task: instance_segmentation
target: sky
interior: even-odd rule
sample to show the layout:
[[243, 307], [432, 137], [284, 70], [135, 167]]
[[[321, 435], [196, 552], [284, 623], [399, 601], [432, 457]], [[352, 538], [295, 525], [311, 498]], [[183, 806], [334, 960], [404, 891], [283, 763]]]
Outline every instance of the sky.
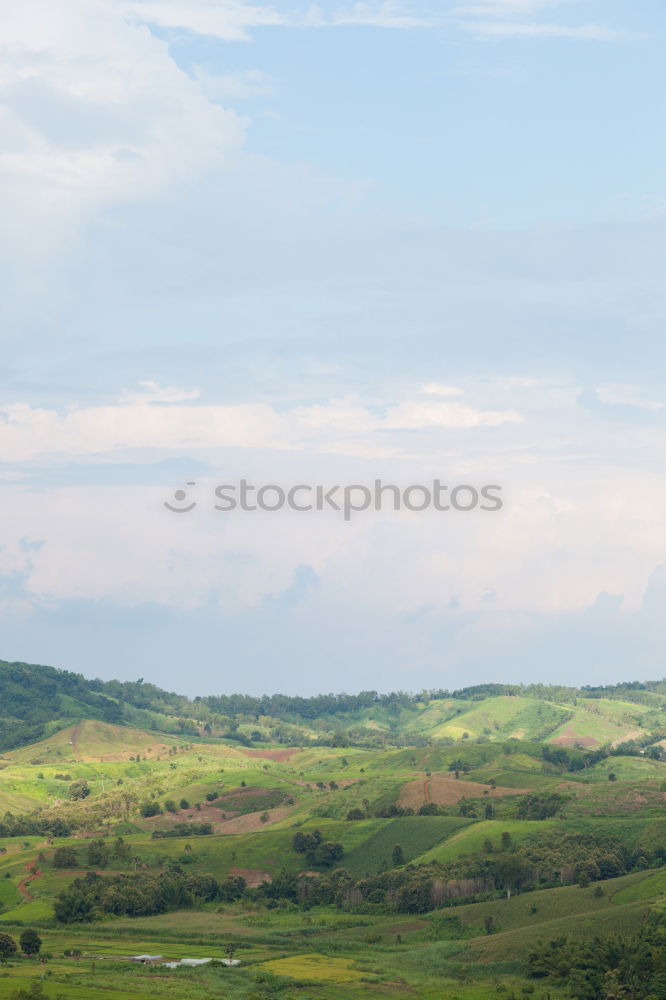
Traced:
[[[496, 681], [594, 684], [663, 677], [666, 616], [665, 346], [666, 140], [664, 117], [666, 9], [656, 0], [422, 0], [387, 2], [196, 0], [9, 0], [0, 10], [0, 338], [0, 658], [56, 665], [93, 677], [148, 680], [184, 694], [418, 690]], [[244, 479], [256, 484], [443, 484], [501, 485], [501, 511], [394, 510], [279, 512], [216, 510], [215, 488]]]

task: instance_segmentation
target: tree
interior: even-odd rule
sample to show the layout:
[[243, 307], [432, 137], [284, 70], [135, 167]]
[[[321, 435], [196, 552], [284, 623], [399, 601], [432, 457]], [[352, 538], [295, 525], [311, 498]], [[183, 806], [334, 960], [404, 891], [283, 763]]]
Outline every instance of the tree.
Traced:
[[392, 851], [392, 863], [393, 867], [401, 866], [405, 864], [405, 859], [403, 850], [400, 844], [396, 844]]
[[109, 861], [109, 848], [103, 840], [97, 839], [89, 842], [87, 849], [87, 862], [90, 867], [97, 868], [104, 868], [108, 867]]
[[0, 933], [0, 961], [4, 962], [8, 958], [17, 953], [17, 945], [15, 940], [9, 935], [5, 933]]
[[21, 951], [25, 954], [31, 956], [39, 954], [43, 942], [37, 932], [33, 929], [25, 929], [19, 938]]
[[119, 836], [114, 843], [113, 852], [113, 857], [119, 861], [124, 861], [128, 859], [130, 855], [130, 849], [128, 844], [124, 841], [123, 837]]
[[344, 849], [342, 844], [338, 842], [329, 842], [321, 843], [317, 850], [316, 857], [316, 861], [325, 866], [330, 866], [340, 859], [344, 856]]
[[161, 815], [162, 811], [159, 803], [153, 800], [149, 800], [142, 803], [140, 807], [140, 815], [146, 818]]
[[78, 855], [75, 849], [71, 847], [60, 847], [54, 852], [53, 859], [53, 867], [59, 869], [66, 869], [75, 868], [78, 864]]
[[90, 789], [87, 781], [82, 779], [72, 783], [69, 787], [68, 792], [69, 798], [75, 801], [86, 799], [90, 794]]
[[180, 800], [180, 809], [182, 810], [186, 810], [190, 808], [190, 803], [184, 798]]
[[506, 892], [507, 899], [509, 899], [513, 889], [519, 890], [524, 882], [528, 881], [533, 878], [533, 869], [530, 863], [524, 858], [517, 854], [511, 854], [497, 860], [496, 867], [497, 874], [502, 885]]

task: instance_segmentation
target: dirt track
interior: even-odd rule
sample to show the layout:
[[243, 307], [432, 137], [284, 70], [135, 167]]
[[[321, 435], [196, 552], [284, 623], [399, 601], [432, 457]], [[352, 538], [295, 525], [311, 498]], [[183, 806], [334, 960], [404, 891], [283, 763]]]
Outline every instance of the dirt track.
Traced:
[[26, 900], [31, 901], [35, 899], [31, 892], [27, 889], [27, 883], [32, 881], [41, 876], [42, 872], [38, 869], [33, 869], [33, 863], [29, 862], [26, 866], [26, 870], [33, 872], [22, 880], [17, 887], [19, 892]]

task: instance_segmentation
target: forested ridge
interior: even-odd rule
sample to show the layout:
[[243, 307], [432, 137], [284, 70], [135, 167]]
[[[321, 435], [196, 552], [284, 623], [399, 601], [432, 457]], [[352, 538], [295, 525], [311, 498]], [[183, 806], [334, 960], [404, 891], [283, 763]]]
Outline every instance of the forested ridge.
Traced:
[[[367, 744], [425, 745], [426, 740], [413, 729], [409, 740], [400, 738], [430, 703], [451, 704], [449, 715], [454, 716], [492, 699], [526, 699], [569, 710], [578, 703], [592, 705], [606, 699], [644, 706], [647, 714], [662, 710], [666, 681], [630, 682], [602, 687], [573, 688], [543, 684], [521, 685], [487, 684], [452, 690], [437, 688], [414, 693], [363, 691], [357, 694], [331, 693], [308, 697], [280, 694], [253, 696], [236, 693], [224, 693], [192, 698], [163, 689], [141, 678], [134, 681], [89, 679], [80, 674], [43, 665], [0, 661], [0, 752], [37, 741], [68, 724], [86, 718], [191, 736], [206, 735], [236, 740], [247, 745], [262, 738], [285, 743], [315, 738], [326, 745]], [[545, 738], [550, 729], [567, 720], [563, 715], [545, 720], [536, 738]], [[369, 717], [379, 713], [386, 724], [373, 732], [363, 728]]]

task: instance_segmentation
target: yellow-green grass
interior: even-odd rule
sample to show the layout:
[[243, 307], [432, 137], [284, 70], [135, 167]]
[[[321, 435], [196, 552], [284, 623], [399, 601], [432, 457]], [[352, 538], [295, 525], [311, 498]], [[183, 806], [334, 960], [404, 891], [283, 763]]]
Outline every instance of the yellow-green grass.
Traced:
[[434, 729], [431, 734], [434, 739], [449, 736], [459, 740], [466, 731], [471, 738], [485, 735], [490, 739], [513, 737], [522, 739], [537, 735], [547, 728], [551, 728], [566, 714], [566, 709], [560, 706], [521, 697], [500, 696], [486, 699], [470, 708]]
[[660, 784], [666, 779], [666, 762], [652, 760], [646, 757], [611, 756], [585, 771], [584, 776], [586, 782], [607, 782], [609, 773], [615, 773], [617, 781], [652, 782]]
[[24, 924], [32, 922], [39, 922], [51, 920], [54, 915], [53, 905], [48, 901], [40, 899], [34, 899], [23, 903], [5, 912], [0, 913], [0, 923], [19, 921]]
[[263, 967], [277, 975], [289, 977], [302, 981], [315, 981], [339, 983], [359, 982], [364, 974], [353, 967], [352, 962], [346, 959], [312, 953], [310, 954], [301, 954], [271, 961], [264, 963]]

